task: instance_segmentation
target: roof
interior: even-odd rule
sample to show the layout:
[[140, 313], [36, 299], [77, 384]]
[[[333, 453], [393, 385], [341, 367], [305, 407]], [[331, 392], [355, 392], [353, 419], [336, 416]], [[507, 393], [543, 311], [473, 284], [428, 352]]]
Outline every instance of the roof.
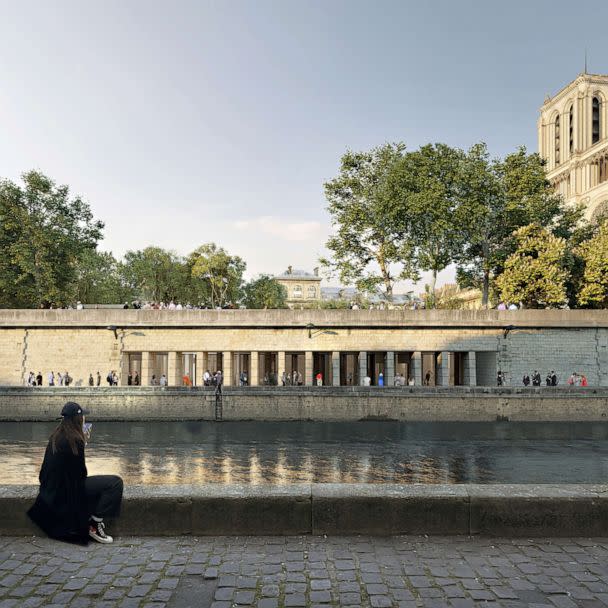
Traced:
[[304, 280], [321, 280], [320, 276], [301, 270], [296, 269], [290, 272], [286, 271], [283, 274], [275, 275], [275, 279]]

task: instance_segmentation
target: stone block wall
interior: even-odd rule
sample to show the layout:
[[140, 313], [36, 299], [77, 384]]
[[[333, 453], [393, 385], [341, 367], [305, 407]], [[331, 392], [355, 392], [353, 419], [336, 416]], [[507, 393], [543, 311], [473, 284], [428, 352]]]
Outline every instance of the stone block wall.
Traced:
[[[170, 384], [179, 383], [181, 376], [179, 368], [181, 352], [196, 353], [200, 359], [199, 376], [208, 353], [223, 353], [225, 373], [229, 367], [234, 353], [284, 353], [297, 351], [310, 366], [313, 352], [327, 352], [334, 361], [338, 353], [386, 352], [393, 353], [442, 353], [443, 366], [436, 375], [447, 384], [450, 371], [445, 364], [452, 353], [464, 353], [467, 382], [474, 379], [477, 385], [495, 386], [497, 369], [502, 369], [510, 385], [519, 386], [523, 375], [538, 369], [543, 376], [554, 369], [563, 385], [573, 371], [586, 374], [590, 385], [608, 386], [608, 311], [233, 311], [180, 311], [86, 310], [82, 311], [0, 311], [0, 385], [23, 385], [29, 372], [42, 372], [45, 386], [48, 371], [70, 372], [76, 386], [85, 386], [90, 373], [100, 371], [103, 384], [108, 371], [116, 370], [125, 385], [128, 355], [133, 352], [147, 362], [151, 353], [166, 353], [170, 362]], [[412, 369], [419, 383], [418, 355], [414, 355]], [[465, 361], [473, 359], [475, 353], [475, 374]], [[385, 370], [390, 377], [392, 368], [389, 361]], [[279, 358], [279, 368], [285, 362]]]

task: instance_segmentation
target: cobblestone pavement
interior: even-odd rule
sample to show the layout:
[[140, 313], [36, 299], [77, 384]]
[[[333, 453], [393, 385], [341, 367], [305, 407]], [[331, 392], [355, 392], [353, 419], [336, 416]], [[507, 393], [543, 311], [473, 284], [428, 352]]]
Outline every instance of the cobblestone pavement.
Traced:
[[123, 538], [111, 545], [92, 544], [87, 547], [77, 547], [37, 537], [0, 538], [0, 608], [48, 606], [79, 608], [90, 607], [163, 608], [255, 606], [261, 608], [317, 606], [414, 607], [466, 607], [473, 606], [555, 608], [608, 606], [608, 539], [499, 539], [456, 537], [334, 537], [301, 537], [233, 537]]

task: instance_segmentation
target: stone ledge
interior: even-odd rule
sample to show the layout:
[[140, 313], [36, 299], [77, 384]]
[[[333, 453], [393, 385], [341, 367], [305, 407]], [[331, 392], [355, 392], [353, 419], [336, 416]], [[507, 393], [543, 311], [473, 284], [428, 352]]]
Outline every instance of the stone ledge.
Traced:
[[517, 328], [585, 328], [608, 327], [608, 312], [603, 310], [562, 310], [558, 309], [505, 311], [491, 310], [276, 310], [191, 310], [173, 311], [105, 309], [65, 310], [46, 310], [0, 309], [0, 328], [95, 328], [99, 329], [154, 328], [226, 328], [267, 327], [300, 329], [305, 331], [310, 323], [316, 327], [391, 328], [399, 329], [436, 327], [504, 329], [508, 327]]
[[[373, 535], [422, 534], [512, 536], [608, 536], [608, 485], [439, 485], [301, 484], [285, 486], [211, 485], [136, 486], [126, 487], [122, 515], [112, 526], [112, 530], [121, 535], [230, 535], [369, 534]], [[28, 535], [41, 533], [25, 516], [36, 495], [38, 486], [0, 486], [0, 535]]]

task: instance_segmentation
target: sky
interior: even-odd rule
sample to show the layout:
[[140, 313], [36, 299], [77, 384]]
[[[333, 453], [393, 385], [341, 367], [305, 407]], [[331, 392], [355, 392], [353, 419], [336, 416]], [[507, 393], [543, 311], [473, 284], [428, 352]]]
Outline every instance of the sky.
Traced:
[[[560, 0], [372, 0], [131, 1], [0, 0], [0, 177], [17, 181], [23, 172], [36, 168], [88, 201], [96, 217], [106, 223], [101, 248], [121, 257], [125, 251], [157, 245], [184, 255], [211, 240], [247, 262], [247, 277], [284, 272], [288, 265], [310, 271], [317, 265], [331, 228], [322, 184], [337, 175], [340, 157], [347, 149], [363, 151], [390, 141], [404, 141], [410, 150], [432, 141], [464, 148], [484, 140], [494, 156], [502, 156], [522, 145], [537, 151], [536, 120], [546, 94], [552, 95], [583, 71], [586, 47], [589, 73], [608, 73], [608, 1], [589, 0], [580, 5]], [[439, 283], [453, 280], [453, 270], [442, 272]]]

